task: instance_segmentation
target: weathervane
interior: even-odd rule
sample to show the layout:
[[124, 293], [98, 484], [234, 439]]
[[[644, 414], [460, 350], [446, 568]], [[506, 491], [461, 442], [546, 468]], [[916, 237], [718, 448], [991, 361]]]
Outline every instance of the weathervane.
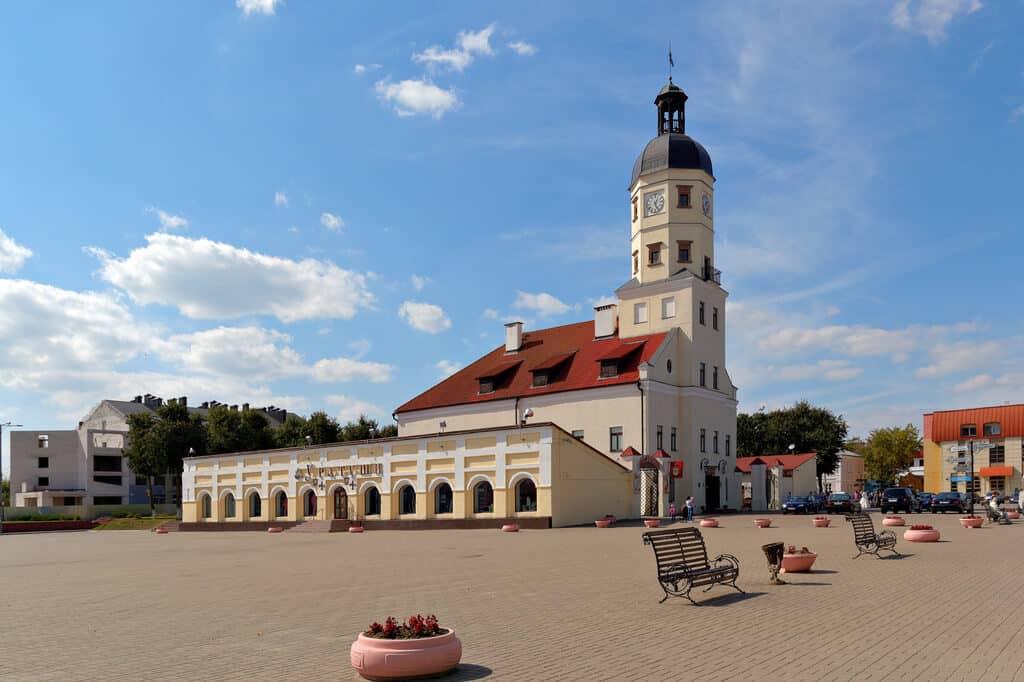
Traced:
[[672, 52], [671, 43], [670, 41], [668, 54], [669, 70], [669, 82], [672, 83], [672, 69], [674, 66], [674, 62]]

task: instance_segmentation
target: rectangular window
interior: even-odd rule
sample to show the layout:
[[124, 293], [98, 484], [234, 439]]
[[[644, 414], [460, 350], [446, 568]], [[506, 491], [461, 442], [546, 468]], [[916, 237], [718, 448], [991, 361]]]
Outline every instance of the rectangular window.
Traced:
[[548, 371], [541, 370], [533, 372], [533, 378], [532, 387], [540, 387], [547, 386], [549, 381], [549, 375]]
[[726, 457], [731, 456], [731, 435], [727, 434], [725, 437], [725, 453]]
[[677, 241], [677, 262], [683, 263], [687, 263], [691, 262], [691, 249], [692, 241], [681, 241]]
[[638, 303], [634, 305], [634, 324], [640, 324], [648, 322], [647, 309], [647, 303]]
[[603, 378], [613, 378], [619, 376], [619, 366], [617, 360], [601, 360], [600, 377]]
[[656, 449], [663, 449], [663, 425], [657, 425], [656, 434], [656, 440], [657, 444]]
[[713, 453], [718, 455], [719, 449], [719, 433], [716, 429], [713, 433]]
[[983, 435], [988, 436], [996, 436], [1001, 434], [1001, 425], [997, 421], [992, 423], [985, 423], [983, 426]]
[[95, 496], [93, 500], [93, 505], [118, 505], [122, 504], [122, 497], [116, 496]]
[[670, 438], [670, 447], [673, 452], [677, 451], [677, 427], [671, 427]]
[[632, 219], [635, 223], [638, 217], [638, 197], [634, 197], [632, 201], [633, 214]]
[[677, 185], [677, 196], [678, 194], [677, 205], [678, 208], [688, 208], [691, 206], [690, 195], [692, 186], [684, 185]]
[[494, 378], [482, 378], [479, 382], [479, 394], [485, 394], [490, 393], [494, 391]]
[[575, 430], [573, 431], [572, 432], [572, 436], [577, 439], [582, 440], [584, 439], [584, 430]]
[[652, 266], [659, 265], [661, 264], [661, 245], [660, 244], [653, 244], [648, 246], [649, 253], [648, 264]]
[[977, 435], [976, 430], [976, 424], [965, 424], [961, 426], [960, 437], [971, 437]]
[[48, 457], [38, 457], [38, 468], [48, 468]]
[[122, 485], [122, 476], [106, 475], [102, 475], [94, 474], [93, 479], [94, 482], [118, 486]]
[[706, 386], [706, 364], [702, 361], [699, 365], [699, 386]]
[[675, 297], [663, 298], [661, 302], [662, 314], [662, 318], [665, 319], [674, 318], [676, 313], [675, 308]]
[[719, 326], [718, 327], [719, 312], [717, 307], [713, 307], [712, 320], [712, 326], [714, 330], [718, 330]]
[[633, 255], [633, 274], [637, 274], [639, 267], [639, 260], [638, 251], [634, 251], [632, 255]]
[[706, 430], [703, 428], [701, 428], [699, 434], [699, 446], [700, 452], [705, 453], [706, 451]]
[[63, 497], [63, 506], [77, 506], [77, 501], [75, 497]]
[[699, 303], [699, 322], [701, 325], [705, 325], [705, 304], [702, 300]]
[[621, 426], [617, 426], [609, 428], [609, 434], [610, 438], [609, 445], [609, 450], [612, 452], [621, 452], [623, 448], [622, 443], [623, 430]]
[[122, 457], [115, 455], [95, 455], [93, 459], [94, 465], [93, 470], [97, 472], [115, 472], [120, 473], [122, 469]]
[[48, 448], [48, 435], [39, 435], [37, 438], [37, 448]]
[[991, 477], [989, 480], [989, 486], [991, 491], [1002, 493], [1005, 491], [1005, 477], [1000, 476], [998, 477]]
[[1005, 464], [1005, 446], [1001, 445], [993, 446], [989, 449], [989, 461], [990, 465], [997, 464]]
[[717, 390], [719, 388], [718, 373], [718, 368], [716, 365], [713, 369], [713, 388]]
[[49, 477], [39, 477], [38, 480], [38, 486], [41, 487], [48, 487], [49, 485]]

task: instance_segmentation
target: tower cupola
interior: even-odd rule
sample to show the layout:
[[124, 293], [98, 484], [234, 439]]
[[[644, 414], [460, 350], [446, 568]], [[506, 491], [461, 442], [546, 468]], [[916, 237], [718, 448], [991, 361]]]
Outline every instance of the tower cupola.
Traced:
[[663, 87], [654, 100], [657, 107], [659, 121], [658, 126], [658, 136], [671, 133], [685, 134], [685, 104], [688, 98], [684, 91], [677, 85], [673, 83], [670, 75], [668, 84]]

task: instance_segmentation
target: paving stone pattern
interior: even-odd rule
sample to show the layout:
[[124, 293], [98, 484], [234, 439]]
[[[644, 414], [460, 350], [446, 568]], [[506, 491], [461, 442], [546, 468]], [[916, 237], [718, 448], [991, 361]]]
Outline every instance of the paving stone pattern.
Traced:
[[[962, 530], [955, 516], [913, 515], [907, 520], [932, 523], [942, 532], [942, 543], [916, 544], [898, 540], [903, 559], [856, 558], [849, 525], [836, 516], [830, 529], [812, 528], [811, 517], [773, 516], [778, 528], [756, 529], [751, 516], [721, 516], [723, 528], [703, 530], [710, 554], [729, 552], [741, 559], [740, 585], [747, 595], [720, 586], [697, 596], [700, 608], [678, 598], [660, 604], [652, 551], [641, 543], [642, 527], [579, 528], [502, 533], [496, 530], [380, 531], [360, 534], [75, 532], [0, 537], [0, 680], [355, 679], [349, 664], [349, 646], [356, 633], [374, 619], [430, 612], [456, 628], [464, 644], [463, 664], [451, 680], [619, 680], [1024, 679], [1024, 584], [1018, 576], [1024, 559], [1024, 523]], [[820, 554], [813, 573], [786, 576], [789, 586], [771, 586], [761, 544], [774, 541], [807, 546]]]

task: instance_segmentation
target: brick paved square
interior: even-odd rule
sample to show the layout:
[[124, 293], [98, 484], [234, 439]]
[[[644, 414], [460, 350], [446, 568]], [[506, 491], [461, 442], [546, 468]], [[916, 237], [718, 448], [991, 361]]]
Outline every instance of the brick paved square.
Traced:
[[[943, 534], [943, 543], [921, 545], [898, 541], [903, 559], [850, 558], [855, 554], [850, 526], [834, 516], [832, 528], [813, 529], [810, 517], [773, 516], [778, 528], [756, 529], [750, 516], [721, 516], [723, 528], [703, 530], [710, 555], [728, 551], [740, 558], [743, 596], [721, 586], [698, 596], [699, 608], [677, 598], [660, 605], [652, 551], [641, 543], [642, 527], [574, 528], [504, 534], [497, 531], [390, 531], [349, 534], [177, 533], [162, 536], [140, 531], [11, 535], [0, 538], [0, 609], [0, 678], [17, 680], [82, 679], [353, 679], [347, 655], [353, 636], [371, 620], [431, 611], [458, 630], [464, 645], [463, 665], [453, 679], [759, 679], [1023, 679], [1020, 606], [1024, 592], [1018, 573], [1024, 554], [1024, 525], [962, 530], [955, 516], [913, 515], [907, 520], [934, 524]], [[788, 576], [789, 586], [771, 586], [760, 545], [772, 541], [808, 546], [820, 554], [812, 574]]]

